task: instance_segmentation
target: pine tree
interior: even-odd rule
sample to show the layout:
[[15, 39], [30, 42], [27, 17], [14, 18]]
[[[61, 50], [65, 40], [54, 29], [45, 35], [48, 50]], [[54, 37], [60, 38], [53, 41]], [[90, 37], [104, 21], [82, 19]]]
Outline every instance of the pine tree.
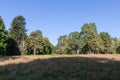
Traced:
[[97, 31], [95, 23], [91, 23], [89, 24], [84, 24], [82, 28], [82, 32], [84, 35], [84, 36], [86, 43], [87, 46], [85, 47], [88, 47], [88, 52], [91, 53], [99, 53], [100, 47], [99, 37]]
[[106, 32], [102, 32], [101, 31], [100, 36], [102, 40], [103, 50], [104, 53], [111, 53], [112, 40], [111, 39], [110, 35]]
[[25, 47], [26, 31], [27, 31], [25, 27], [26, 24], [25, 19], [23, 16], [16, 16], [13, 20], [11, 24], [10, 33], [10, 37], [16, 41], [18, 45], [21, 52], [24, 51]]
[[0, 15], [0, 55], [6, 55], [6, 50], [7, 42], [6, 42], [8, 38], [8, 33], [6, 29], [5, 31], [5, 26], [2, 18], [1, 17]]

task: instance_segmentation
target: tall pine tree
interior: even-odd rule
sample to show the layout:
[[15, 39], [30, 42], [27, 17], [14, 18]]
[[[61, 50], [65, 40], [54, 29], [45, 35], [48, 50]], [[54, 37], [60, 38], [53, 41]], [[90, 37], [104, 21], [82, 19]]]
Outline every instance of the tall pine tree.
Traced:
[[6, 42], [8, 38], [8, 33], [6, 29], [5, 31], [5, 26], [2, 18], [1, 17], [0, 15], [0, 55], [6, 55], [6, 50], [7, 42]]
[[26, 24], [25, 19], [23, 16], [16, 16], [13, 20], [11, 24], [10, 33], [11, 38], [13, 38], [17, 43], [21, 52], [23, 52], [25, 49], [25, 43], [26, 35], [26, 31], [27, 31], [25, 27]]
[[98, 35], [95, 23], [91, 23], [89, 24], [84, 24], [82, 28], [82, 32], [84, 35], [84, 36], [86, 43], [87, 46], [85, 48], [87, 47], [89, 53], [99, 53], [100, 47], [99, 37], [100, 38]]

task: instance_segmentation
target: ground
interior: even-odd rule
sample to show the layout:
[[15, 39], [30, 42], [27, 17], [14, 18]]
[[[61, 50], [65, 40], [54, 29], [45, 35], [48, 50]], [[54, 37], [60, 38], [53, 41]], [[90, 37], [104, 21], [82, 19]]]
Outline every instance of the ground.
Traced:
[[120, 80], [120, 75], [119, 77], [120, 71], [120, 55], [113, 55], [103, 54], [105, 55], [97, 54], [89, 54], [87, 55], [48, 55], [30, 56], [19, 56], [5, 57], [1, 57], [0, 60], [0, 80]]

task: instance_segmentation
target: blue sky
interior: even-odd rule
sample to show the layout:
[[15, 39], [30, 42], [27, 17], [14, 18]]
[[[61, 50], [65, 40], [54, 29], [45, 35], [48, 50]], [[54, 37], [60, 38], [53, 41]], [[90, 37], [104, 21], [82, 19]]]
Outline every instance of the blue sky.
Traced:
[[61, 35], [68, 34], [71, 32], [75, 31], [79, 31], [81, 30], [81, 26], [85, 23], [95, 22], [97, 26], [98, 32], [104, 31], [109, 33], [112, 37], [120, 37], [120, 0], [0, 0], [0, 15], [4, 20], [6, 27], [6, 29], [10, 29], [10, 25], [14, 17], [18, 15], [23, 15], [26, 19], [26, 23], [27, 23], [26, 27], [28, 30], [28, 34], [32, 31], [39, 29], [42, 31], [43, 35], [48, 37], [51, 42], [55, 45], [57, 44], [57, 38]]

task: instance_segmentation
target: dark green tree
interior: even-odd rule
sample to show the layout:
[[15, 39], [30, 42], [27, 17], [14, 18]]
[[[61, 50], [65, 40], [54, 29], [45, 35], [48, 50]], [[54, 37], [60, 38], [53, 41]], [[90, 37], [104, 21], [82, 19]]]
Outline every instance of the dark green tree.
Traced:
[[110, 36], [107, 32], [101, 32], [100, 34], [101, 40], [102, 38], [103, 51], [106, 55], [106, 53], [111, 53], [112, 52], [111, 49], [112, 44], [112, 40]]
[[7, 45], [6, 50], [7, 51], [6, 55], [10, 56], [15, 55], [20, 55], [20, 53], [19, 48], [17, 43], [14, 39], [9, 37], [7, 41]]
[[27, 31], [25, 27], [26, 24], [25, 19], [24, 17], [20, 15], [21, 16], [16, 16], [13, 20], [11, 24], [10, 33], [10, 37], [16, 41], [18, 45], [21, 52], [22, 52], [22, 54], [25, 49], [25, 45], [26, 33]]
[[53, 52], [53, 45], [52, 45], [47, 37], [44, 37], [43, 40], [43, 44], [44, 42], [43, 47], [44, 48], [43, 51], [44, 53], [42, 54], [52, 54]]
[[120, 54], [120, 46], [118, 46], [116, 50], [117, 53]]
[[8, 38], [8, 32], [9, 31], [5, 30], [5, 26], [2, 18], [0, 15], [0, 55], [6, 55], [6, 50], [7, 42], [6, 42]]

